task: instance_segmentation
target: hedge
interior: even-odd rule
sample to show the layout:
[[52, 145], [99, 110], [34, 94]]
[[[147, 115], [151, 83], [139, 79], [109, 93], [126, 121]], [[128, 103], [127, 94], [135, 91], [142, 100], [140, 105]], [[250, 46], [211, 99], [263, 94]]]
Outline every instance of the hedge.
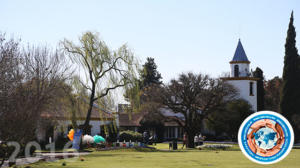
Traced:
[[139, 141], [140, 143], [142, 140], [142, 134], [140, 133], [128, 130], [124, 131], [121, 131], [119, 135], [119, 139], [120, 141], [124, 141], [124, 139], [127, 143], [128, 142], [131, 140], [133, 142]]

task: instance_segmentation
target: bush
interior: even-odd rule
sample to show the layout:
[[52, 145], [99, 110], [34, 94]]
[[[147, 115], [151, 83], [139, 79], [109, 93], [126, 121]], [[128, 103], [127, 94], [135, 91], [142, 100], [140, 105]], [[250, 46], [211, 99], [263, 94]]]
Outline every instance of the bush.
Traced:
[[142, 141], [142, 134], [140, 133], [128, 130], [126, 131], [124, 131], [120, 132], [120, 136], [119, 134], [120, 141], [124, 141], [124, 139], [127, 143], [128, 142], [131, 140], [132, 142], [139, 141], [139, 142]]
[[68, 143], [69, 140], [67, 140], [69, 139], [63, 136], [65, 135], [61, 134], [57, 137], [57, 140], [55, 142], [55, 149], [63, 149], [66, 143]]
[[[15, 150], [15, 147], [13, 146], [9, 146], [5, 143], [1, 143], [0, 146], [0, 158], [3, 158], [8, 159]], [[25, 156], [25, 145], [21, 144], [20, 145], [20, 150], [18, 154], [17, 153], [17, 157], [21, 157]], [[31, 147], [30, 150], [30, 155], [32, 155], [36, 149], [35, 147]]]
[[45, 150], [46, 148], [47, 143], [48, 145], [47, 141], [43, 140], [37, 142], [40, 144], [42, 150]]
[[8, 158], [6, 157], [10, 156], [10, 154], [14, 151], [14, 147], [8, 147], [6, 144], [2, 143], [4, 144], [0, 144], [0, 158]]
[[[0, 167], [2, 167], [2, 163], [3, 165], [2, 161], [7, 160], [13, 152], [14, 151], [14, 147], [12, 146], [8, 146], [4, 143], [0, 143]], [[14, 162], [10, 162], [9, 164], [10, 166], [14, 165]]]

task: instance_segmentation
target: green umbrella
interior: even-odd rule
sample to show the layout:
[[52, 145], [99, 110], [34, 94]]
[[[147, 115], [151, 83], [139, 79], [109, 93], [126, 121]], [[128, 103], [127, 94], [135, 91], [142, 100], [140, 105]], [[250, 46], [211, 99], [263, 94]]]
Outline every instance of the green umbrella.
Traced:
[[92, 138], [94, 138], [94, 142], [96, 143], [105, 142], [105, 140], [102, 136], [96, 135]]

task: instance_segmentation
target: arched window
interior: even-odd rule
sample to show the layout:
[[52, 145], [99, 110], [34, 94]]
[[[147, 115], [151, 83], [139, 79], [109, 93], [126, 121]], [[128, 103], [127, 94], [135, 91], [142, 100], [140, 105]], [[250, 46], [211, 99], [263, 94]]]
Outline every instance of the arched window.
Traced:
[[239, 66], [238, 65], [234, 65], [234, 77], [239, 77]]

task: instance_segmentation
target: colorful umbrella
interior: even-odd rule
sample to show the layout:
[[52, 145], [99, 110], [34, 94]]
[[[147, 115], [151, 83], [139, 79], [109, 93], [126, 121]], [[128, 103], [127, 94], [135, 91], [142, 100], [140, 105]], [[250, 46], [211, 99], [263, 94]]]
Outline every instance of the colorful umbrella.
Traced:
[[88, 135], [84, 135], [83, 138], [83, 144], [93, 144], [94, 142], [94, 138], [92, 136]]
[[96, 135], [92, 138], [94, 138], [94, 142], [96, 143], [105, 142], [105, 140], [102, 136]]
[[74, 132], [75, 133], [73, 129], [71, 129], [68, 134], [69, 135], [67, 135], [70, 140], [73, 141], [74, 136]]

